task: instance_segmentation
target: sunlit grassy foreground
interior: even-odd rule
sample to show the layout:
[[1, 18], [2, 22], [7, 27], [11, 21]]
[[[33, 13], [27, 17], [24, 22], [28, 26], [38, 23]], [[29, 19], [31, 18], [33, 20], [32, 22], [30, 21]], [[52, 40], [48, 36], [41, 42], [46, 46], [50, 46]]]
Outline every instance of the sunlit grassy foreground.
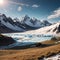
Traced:
[[[54, 55], [60, 53], [60, 38], [55, 39], [57, 38], [55, 38], [51, 38], [53, 39], [49, 40], [39, 43], [36, 44], [35, 43], [36, 47], [34, 47], [30, 48], [32, 47], [23, 49], [20, 48], [20, 50], [18, 46], [18, 51], [16, 46], [15, 49], [17, 50], [8, 49], [10, 50], [0, 50], [0, 60], [40, 60], [42, 58], [46, 57], [46, 58]], [[44, 45], [45, 43], [46, 45], [46, 46]], [[47, 46], [48, 44], [50, 46]], [[27, 46], [23, 46], [26, 47], [27, 47]], [[28, 47], [29, 47], [30, 46], [28, 46]]]
[[56, 54], [60, 52], [60, 44], [52, 46], [48, 47], [42, 48], [37, 47], [39, 48], [35, 47], [37, 48], [32, 48], [21, 50], [0, 50], [0, 60], [38, 60], [40, 58], [46, 56], [44, 57], [48, 57], [52, 55]]

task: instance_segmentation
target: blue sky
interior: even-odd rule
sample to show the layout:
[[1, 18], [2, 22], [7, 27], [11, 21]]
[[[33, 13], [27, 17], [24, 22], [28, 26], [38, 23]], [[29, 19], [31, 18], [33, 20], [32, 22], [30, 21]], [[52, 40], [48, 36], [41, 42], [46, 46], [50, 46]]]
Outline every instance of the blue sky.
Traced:
[[47, 20], [53, 22], [58, 22], [60, 19], [60, 0], [3, 0], [3, 2], [2, 6], [0, 2], [0, 13], [3, 13], [7, 15], [8, 16], [9, 16], [13, 18], [17, 17], [20, 18], [24, 16], [25, 15], [27, 15], [31, 17], [34, 17], [40, 20]]

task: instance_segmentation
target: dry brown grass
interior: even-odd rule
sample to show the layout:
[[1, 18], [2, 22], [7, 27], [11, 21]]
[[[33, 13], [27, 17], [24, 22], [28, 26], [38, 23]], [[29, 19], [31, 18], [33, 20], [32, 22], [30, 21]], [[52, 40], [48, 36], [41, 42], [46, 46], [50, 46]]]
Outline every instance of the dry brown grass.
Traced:
[[43, 56], [48, 57], [54, 54], [56, 54], [60, 52], [60, 44], [52, 46], [49, 47], [41, 48], [38, 47], [37, 49], [37, 47], [33, 48], [26, 49], [22, 50], [0, 50], [0, 60], [38, 60], [38, 58], [43, 57]]
[[52, 40], [48, 40], [41, 43], [44, 44], [56, 44], [54, 43], [58, 41], [56, 41]]
[[[60, 42], [60, 37], [58, 37], [54, 38], [56, 37], [52, 38], [51, 40], [48, 40], [40, 43], [44, 44], [57, 44], [60, 43], [59, 40]], [[56, 42], [57, 42], [58, 43], [56, 43]]]

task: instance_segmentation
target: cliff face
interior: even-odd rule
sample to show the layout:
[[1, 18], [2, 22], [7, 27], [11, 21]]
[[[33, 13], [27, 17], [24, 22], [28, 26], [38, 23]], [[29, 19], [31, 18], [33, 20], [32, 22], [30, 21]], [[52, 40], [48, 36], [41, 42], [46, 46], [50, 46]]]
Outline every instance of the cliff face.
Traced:
[[15, 42], [15, 40], [14, 40], [10, 37], [5, 37], [7, 36], [0, 35], [0, 46], [6, 46]]

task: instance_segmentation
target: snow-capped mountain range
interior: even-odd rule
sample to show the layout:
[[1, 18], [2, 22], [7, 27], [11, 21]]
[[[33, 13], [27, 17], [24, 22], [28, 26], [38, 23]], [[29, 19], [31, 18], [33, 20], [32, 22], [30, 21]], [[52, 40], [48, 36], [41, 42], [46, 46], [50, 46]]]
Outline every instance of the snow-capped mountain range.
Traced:
[[[27, 15], [26, 15], [21, 19], [23, 20], [19, 20], [18, 18], [13, 19], [10, 17], [6, 17], [6, 15], [4, 14], [0, 14], [0, 33], [13, 32], [22, 32], [27, 33], [31, 33], [44, 34], [48, 34], [46, 33], [51, 34], [56, 34], [60, 33], [60, 22], [58, 22], [54, 24], [52, 24], [46, 20], [42, 21], [39, 20], [35, 18], [31, 18]], [[25, 31], [26, 31], [27, 32], [25, 32]]]
[[31, 30], [43, 27], [51, 25], [52, 24], [47, 21], [48, 20], [41, 21], [35, 18], [31, 18], [27, 15], [26, 15], [22, 18], [23, 19], [19, 21], [19, 19], [17, 18], [13, 19], [10, 17], [6, 17], [6, 15], [4, 14], [0, 14], [0, 33], [3, 32], [22, 32], [20, 31], [24, 32], [23, 31]]

